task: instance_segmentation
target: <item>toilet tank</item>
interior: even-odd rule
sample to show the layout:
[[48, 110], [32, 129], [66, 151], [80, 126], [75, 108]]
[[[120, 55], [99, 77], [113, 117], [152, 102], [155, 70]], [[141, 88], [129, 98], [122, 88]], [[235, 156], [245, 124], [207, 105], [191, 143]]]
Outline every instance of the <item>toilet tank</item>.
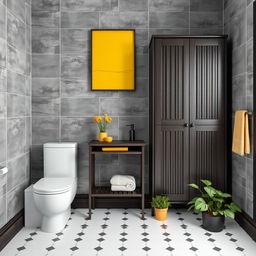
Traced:
[[44, 146], [44, 177], [72, 177], [76, 178], [77, 176], [77, 143], [45, 143]]

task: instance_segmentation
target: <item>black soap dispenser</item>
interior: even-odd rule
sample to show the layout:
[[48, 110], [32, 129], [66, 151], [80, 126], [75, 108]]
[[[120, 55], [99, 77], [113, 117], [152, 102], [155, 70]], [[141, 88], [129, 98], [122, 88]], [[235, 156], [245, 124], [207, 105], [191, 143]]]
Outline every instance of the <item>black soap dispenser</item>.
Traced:
[[129, 135], [129, 140], [131, 141], [135, 141], [135, 124], [131, 124], [126, 126], [130, 126]]

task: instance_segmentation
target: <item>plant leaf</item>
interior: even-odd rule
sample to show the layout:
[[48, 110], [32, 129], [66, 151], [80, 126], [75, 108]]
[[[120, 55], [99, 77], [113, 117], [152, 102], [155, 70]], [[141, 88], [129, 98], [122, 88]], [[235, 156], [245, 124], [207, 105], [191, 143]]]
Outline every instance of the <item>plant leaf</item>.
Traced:
[[225, 209], [227, 210], [224, 210], [224, 214], [225, 216], [230, 218], [233, 219], [234, 219], [235, 215], [234, 212], [229, 209]]
[[212, 184], [212, 182], [208, 180], [201, 180], [201, 182], [207, 186], [211, 186]]
[[195, 210], [200, 211], [206, 211], [208, 210], [208, 206], [204, 199], [200, 197], [195, 201]]
[[237, 203], [231, 202], [231, 204], [227, 206], [234, 212], [238, 212], [236, 211], [241, 212], [241, 208], [236, 204]]
[[210, 197], [212, 198], [213, 197], [216, 195], [216, 189], [212, 188], [214, 187], [206, 186], [208, 187], [204, 187], [204, 189], [207, 193], [209, 196]]
[[195, 189], [199, 189], [199, 186], [195, 184], [189, 184], [187, 185]]

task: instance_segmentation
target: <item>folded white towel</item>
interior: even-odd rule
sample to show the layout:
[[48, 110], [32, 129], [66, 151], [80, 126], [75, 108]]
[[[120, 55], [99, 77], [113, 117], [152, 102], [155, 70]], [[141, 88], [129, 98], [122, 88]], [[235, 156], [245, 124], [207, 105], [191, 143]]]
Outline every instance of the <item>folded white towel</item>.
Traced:
[[[119, 190], [120, 191], [134, 191], [136, 187], [136, 182], [134, 177], [133, 176], [123, 175], [114, 175], [111, 179], [110, 181], [111, 185], [117, 187], [117, 189], [120, 187], [119, 189], [122, 189], [122, 187], [129, 190]], [[117, 191], [119, 191], [118, 190], [114, 190]]]
[[132, 187], [130, 187], [123, 185], [112, 185], [111, 187], [111, 191], [125, 191], [130, 192], [135, 190], [136, 186]]

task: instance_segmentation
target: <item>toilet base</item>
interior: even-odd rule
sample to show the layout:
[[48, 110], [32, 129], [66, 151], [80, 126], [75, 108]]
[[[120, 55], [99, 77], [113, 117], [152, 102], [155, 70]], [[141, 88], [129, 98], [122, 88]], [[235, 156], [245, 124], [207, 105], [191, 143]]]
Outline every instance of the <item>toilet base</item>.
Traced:
[[65, 226], [66, 225], [71, 213], [71, 211], [70, 207], [64, 212], [63, 212], [60, 214], [48, 217], [49, 216], [43, 216], [42, 221], [41, 229], [43, 232], [52, 233], [57, 233], [63, 230]]

